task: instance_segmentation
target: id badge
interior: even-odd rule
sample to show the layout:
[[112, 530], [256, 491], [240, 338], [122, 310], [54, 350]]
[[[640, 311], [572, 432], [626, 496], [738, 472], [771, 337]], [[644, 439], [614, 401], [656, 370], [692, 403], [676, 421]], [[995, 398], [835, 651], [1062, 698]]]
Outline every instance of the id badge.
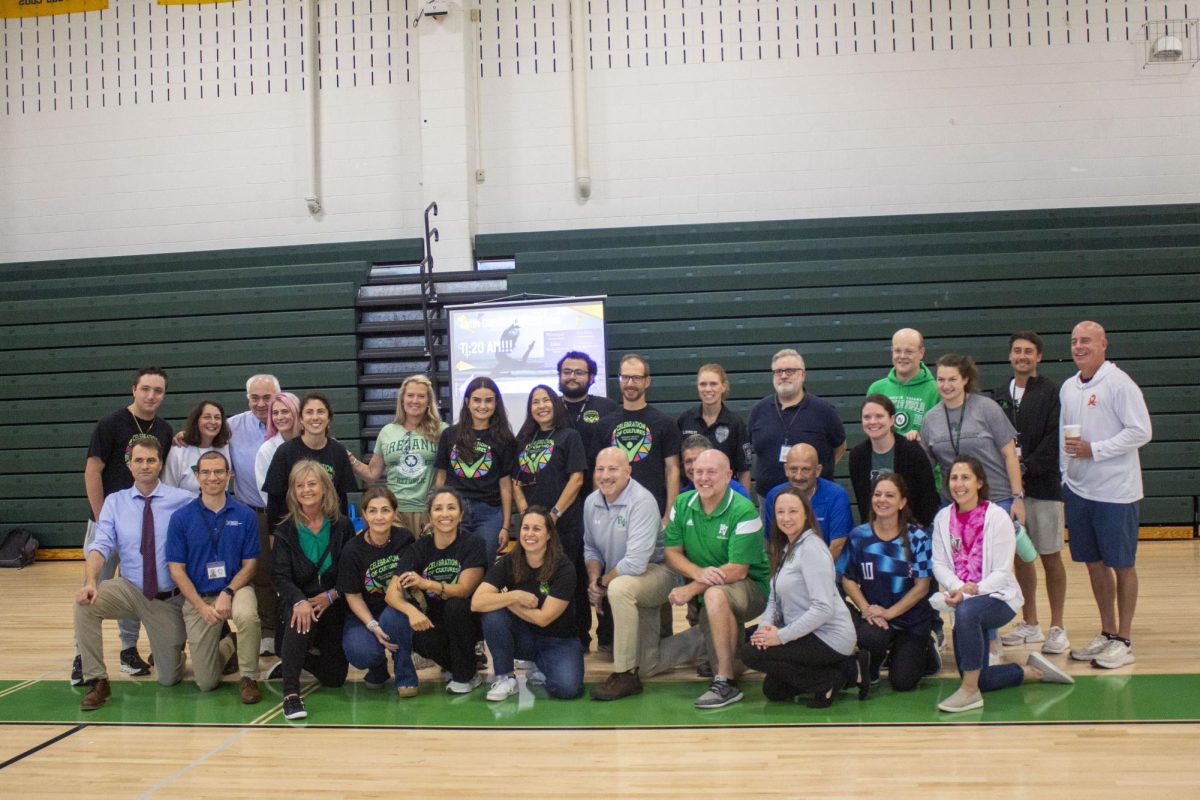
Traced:
[[206, 565], [207, 576], [210, 580], [226, 578], [226, 567], [223, 561], [211, 562]]
[[779, 455], [779, 462], [785, 462], [788, 454], [792, 446], [785, 444], [780, 446]]
[[951, 548], [953, 552], [958, 552], [962, 547], [962, 538], [955, 536], [951, 536]]

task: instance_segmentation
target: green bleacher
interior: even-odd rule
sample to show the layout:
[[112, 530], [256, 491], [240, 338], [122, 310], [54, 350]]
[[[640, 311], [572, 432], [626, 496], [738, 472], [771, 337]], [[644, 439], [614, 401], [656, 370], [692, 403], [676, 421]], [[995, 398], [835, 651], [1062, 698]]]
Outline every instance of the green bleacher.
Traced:
[[[1142, 507], [1142, 525], [1195, 527], [1200, 477], [1200, 395], [1195, 378], [1200, 361], [1200, 205], [1191, 204], [732, 223], [477, 236], [477, 255], [482, 258], [514, 257], [517, 269], [509, 278], [510, 294], [607, 295], [608, 360], [614, 365], [624, 352], [636, 351], [649, 358], [653, 379], [650, 400], [672, 415], [695, 402], [694, 369], [708, 361], [721, 362], [731, 377], [730, 406], [744, 415], [757, 400], [772, 391], [768, 372], [771, 353], [794, 346], [807, 357], [807, 388], [833, 402], [846, 426], [851, 447], [863, 439], [857, 415], [866, 386], [890, 368], [890, 334], [908, 325], [925, 332], [928, 363], [947, 352], [969, 352], [980, 364], [983, 387], [992, 388], [1007, 378], [1007, 335], [1018, 327], [1039, 330], [1048, 345], [1041, 373], [1059, 382], [1075, 371], [1069, 355], [1069, 331], [1079, 319], [1095, 318], [1109, 329], [1109, 356], [1141, 384], [1154, 420], [1154, 441], [1142, 451], [1146, 498]], [[836, 476], [845, 480], [845, 460]]]
[[0, 264], [4, 290], [0, 316], [0, 529], [22, 526], [33, 530], [44, 547], [79, 547], [88, 513], [82, 480], [87, 444], [97, 418], [129, 404], [133, 371], [152, 364], [169, 370], [168, 392], [160, 413], [177, 429], [193, 404], [208, 397], [222, 403], [230, 415], [246, 410], [244, 379], [257, 372], [273, 372], [290, 392], [327, 391], [334, 406], [333, 434], [357, 447], [360, 433], [355, 298], [373, 263], [414, 262], [423, 256], [420, 239], [409, 239], [105, 258]]

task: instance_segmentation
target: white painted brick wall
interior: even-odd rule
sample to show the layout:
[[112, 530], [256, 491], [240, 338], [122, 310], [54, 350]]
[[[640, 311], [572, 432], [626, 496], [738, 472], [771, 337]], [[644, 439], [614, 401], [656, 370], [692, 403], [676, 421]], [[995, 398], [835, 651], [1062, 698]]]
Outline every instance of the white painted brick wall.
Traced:
[[[622, 3], [592, 3], [589, 71], [592, 198], [582, 202], [574, 196], [569, 67], [569, 21], [567, 0], [482, 0], [479, 142], [487, 181], [477, 187], [476, 223], [479, 233], [774, 218], [1200, 201], [1200, 69], [1141, 68], [1141, 46], [1124, 38], [1143, 17], [1196, 12], [1185, 2], [1033, 2], [1043, 17], [1013, 23], [1014, 45], [964, 47], [965, 25], [981, 38], [988, 19], [955, 3], [953, 50], [949, 18], [914, 13], [921, 37], [898, 40], [897, 52], [860, 53], [891, 44], [890, 19], [868, 20], [867, 4], [825, 6], [816, 26], [811, 3], [782, 0], [657, 0], [628, 18], [628, 44]], [[181, 100], [0, 115], [0, 261], [418, 236], [421, 230], [421, 103], [435, 116], [446, 98], [419, 97], [406, 60], [408, 3], [391, 0], [393, 49], [388, 53], [377, 0], [371, 19], [360, 2], [354, 20], [359, 51], [356, 62], [345, 18], [335, 33], [322, 3], [323, 42], [337, 40], [337, 84], [322, 92], [325, 217], [314, 219], [306, 211], [305, 96], [298, 91], [197, 97]], [[48, 28], [15, 28], [7, 26], [8, 96], [39, 91], [29, 75], [63, 74], [71, 63], [47, 55]], [[1131, 13], [1131, 24], [1097, 21], [1103, 9]], [[245, 9], [281, 8], [276, 0], [248, 0]], [[102, 26], [89, 22], [93, 65]], [[152, 72], [143, 60], [135, 68], [144, 92]], [[464, 164], [424, 164], [425, 171], [467, 169]], [[378, 79], [390, 54], [393, 83]], [[25, 79], [15, 41], [26, 51]], [[116, 35], [110, 18], [102, 36]]]

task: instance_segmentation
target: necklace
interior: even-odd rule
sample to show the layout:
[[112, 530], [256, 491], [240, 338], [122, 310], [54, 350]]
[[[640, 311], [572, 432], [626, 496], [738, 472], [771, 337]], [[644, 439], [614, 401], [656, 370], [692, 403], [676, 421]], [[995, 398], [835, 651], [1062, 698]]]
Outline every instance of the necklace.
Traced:
[[151, 435], [154, 420], [152, 419], [148, 422], [148, 427], [145, 431], [141, 427], [139, 418], [134, 413], [130, 412], [132, 418], [138, 431], [139, 436], [146, 436]]

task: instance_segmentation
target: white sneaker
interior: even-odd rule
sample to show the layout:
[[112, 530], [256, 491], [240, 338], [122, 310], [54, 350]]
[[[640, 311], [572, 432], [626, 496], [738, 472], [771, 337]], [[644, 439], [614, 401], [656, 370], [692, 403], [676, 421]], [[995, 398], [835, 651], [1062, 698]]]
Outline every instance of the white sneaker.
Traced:
[[1086, 661], [1090, 661], [1102, 653], [1108, 646], [1110, 639], [1102, 633], [1094, 637], [1088, 645], [1082, 648], [1075, 648], [1070, 651], [1070, 657], [1075, 660]]
[[1029, 654], [1027, 665], [1040, 673], [1044, 682], [1070, 685], [1074, 683], [1074, 679], [1066, 672], [1051, 662], [1040, 651]]
[[514, 667], [515, 669], [527, 671], [536, 669], [536, 664], [533, 660], [514, 659]]
[[1046, 640], [1041, 649], [1042, 653], [1059, 654], [1066, 652], [1071, 645], [1064, 628], [1056, 626], [1051, 626], [1048, 631]]
[[526, 678], [528, 686], [540, 686], [545, 684], [546, 680], [544, 673], [536, 669], [527, 672]]
[[455, 681], [452, 679], [447, 682], [446, 687], [446, 691], [451, 694], [468, 694], [482, 684], [482, 679], [477, 672], [469, 681], [465, 682]]
[[1023, 620], [999, 638], [1003, 645], [1012, 646], [1043, 642], [1046, 638], [1039, 624], [1029, 624]]
[[1092, 666], [1108, 669], [1116, 669], [1134, 663], [1135, 657], [1131, 650], [1131, 646], [1117, 639], [1112, 639], [1107, 647], [1091, 661]]
[[486, 699], [490, 701], [501, 701], [509, 697], [518, 692], [518, 684], [516, 678], [512, 675], [505, 675], [497, 678], [491, 685], [486, 695]]

